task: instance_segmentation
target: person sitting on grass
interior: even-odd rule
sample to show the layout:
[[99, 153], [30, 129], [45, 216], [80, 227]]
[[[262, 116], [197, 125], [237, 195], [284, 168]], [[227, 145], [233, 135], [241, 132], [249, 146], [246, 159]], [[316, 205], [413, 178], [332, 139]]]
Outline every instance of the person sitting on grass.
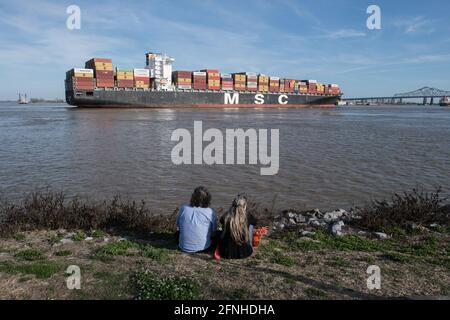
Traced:
[[220, 257], [227, 259], [243, 259], [252, 255], [253, 251], [252, 243], [254, 226], [256, 225], [257, 221], [254, 216], [247, 212], [247, 198], [243, 195], [238, 195], [234, 200], [230, 209], [227, 213], [222, 216], [220, 221], [223, 227], [222, 233], [219, 240], [218, 251], [220, 253]]
[[211, 247], [214, 246], [212, 239], [216, 231], [217, 225], [217, 220], [215, 212], [209, 207], [211, 202], [211, 196], [207, 189], [201, 186], [195, 189], [191, 197], [190, 204], [182, 206], [179, 212], [176, 223], [178, 228], [178, 245], [181, 250], [187, 253], [193, 253], [211, 250], [215, 250]]

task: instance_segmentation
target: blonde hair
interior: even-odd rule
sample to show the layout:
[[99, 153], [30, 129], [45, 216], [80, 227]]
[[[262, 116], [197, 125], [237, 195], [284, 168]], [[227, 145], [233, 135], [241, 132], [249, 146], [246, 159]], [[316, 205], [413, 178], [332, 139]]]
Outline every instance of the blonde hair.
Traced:
[[223, 236], [229, 227], [230, 236], [236, 244], [241, 245], [249, 242], [249, 231], [247, 219], [247, 198], [243, 195], [239, 194], [234, 200], [229, 210], [224, 217], [224, 227]]

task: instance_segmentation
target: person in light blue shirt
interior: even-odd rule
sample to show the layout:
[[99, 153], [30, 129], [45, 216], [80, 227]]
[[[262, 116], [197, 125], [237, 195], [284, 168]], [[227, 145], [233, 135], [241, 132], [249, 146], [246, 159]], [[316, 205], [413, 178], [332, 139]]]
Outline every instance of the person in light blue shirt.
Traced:
[[215, 212], [209, 207], [211, 202], [211, 195], [205, 187], [197, 187], [191, 197], [190, 205], [185, 205], [181, 207], [177, 219], [177, 225], [179, 232], [178, 245], [181, 250], [188, 253], [193, 253], [205, 251], [214, 250], [215, 243], [212, 240], [215, 234], [217, 227], [217, 220]]

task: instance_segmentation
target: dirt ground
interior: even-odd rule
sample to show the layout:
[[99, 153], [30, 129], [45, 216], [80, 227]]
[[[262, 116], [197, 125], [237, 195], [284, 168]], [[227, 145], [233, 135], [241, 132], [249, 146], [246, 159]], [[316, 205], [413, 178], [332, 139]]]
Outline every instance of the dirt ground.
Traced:
[[[65, 231], [37, 231], [21, 233], [11, 238], [0, 240], [0, 299], [133, 299], [137, 295], [130, 280], [135, 272], [146, 270], [155, 274], [158, 278], [185, 277], [194, 280], [200, 287], [200, 297], [204, 299], [370, 299], [408, 297], [421, 297], [444, 298], [450, 295], [449, 239], [447, 235], [433, 238], [433, 252], [426, 252], [430, 247], [419, 245], [409, 238], [407, 243], [416, 251], [409, 251], [396, 240], [361, 240], [354, 238], [336, 243], [330, 238], [273, 239], [265, 238], [252, 257], [245, 260], [214, 260], [210, 254], [186, 254], [177, 250], [175, 242], [170, 235], [155, 235], [149, 240], [127, 239], [106, 234], [86, 239], [86, 234], [69, 234]], [[381, 275], [381, 289], [369, 290], [367, 286], [367, 268], [372, 265], [380, 266]], [[68, 289], [66, 269], [71, 265], [79, 266], [81, 273], [81, 289]]]

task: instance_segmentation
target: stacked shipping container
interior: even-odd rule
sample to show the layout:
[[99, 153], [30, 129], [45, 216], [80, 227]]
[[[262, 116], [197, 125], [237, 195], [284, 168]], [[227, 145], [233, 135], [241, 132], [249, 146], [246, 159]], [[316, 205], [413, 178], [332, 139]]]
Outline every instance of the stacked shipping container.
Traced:
[[201, 70], [202, 72], [206, 72], [207, 82], [207, 88], [210, 90], [220, 90], [220, 74], [219, 70], [209, 69], [204, 69], [206, 70]]
[[[165, 89], [164, 84], [170, 91], [172, 80], [176, 89], [215, 90], [228, 90], [259, 92], [312, 94], [329, 95], [337, 95], [342, 94], [339, 86], [334, 84], [326, 85], [319, 83], [314, 80], [305, 80], [301, 81], [288, 79], [281, 79], [278, 77], [270, 77], [266, 75], [247, 72], [220, 75], [219, 70], [207, 69], [198, 72], [184, 71], [174, 71], [168, 79], [162, 77], [159, 81], [160, 86], [152, 86]], [[141, 69], [127, 70], [116, 68], [114, 72], [112, 59], [100, 58], [93, 58], [85, 63], [85, 69], [75, 69], [69, 70], [66, 74], [66, 82], [79, 90], [93, 90], [97, 87], [104, 88], [111, 88], [116, 86], [120, 88], [141, 88], [146, 89], [151, 87], [151, 70], [147, 69]], [[151, 56], [156, 54], [147, 54], [147, 63], [149, 63]], [[174, 60], [170, 58], [171, 63]]]
[[307, 83], [308, 89], [308, 93], [311, 94], [317, 94], [317, 81], [315, 80], [306, 80], [305, 82]]
[[199, 71], [197, 72], [193, 72], [192, 76], [193, 84], [193, 89], [198, 90], [206, 90], [207, 88], [207, 76], [206, 72], [203, 72]]
[[268, 92], [269, 90], [269, 78], [267, 75], [261, 74], [258, 77], [258, 91], [263, 92]]
[[247, 72], [245, 73], [239, 73], [245, 75], [247, 80], [246, 87], [247, 87], [247, 91], [256, 92], [258, 91], [258, 77], [256, 73]]
[[320, 94], [325, 94], [325, 86], [322, 84], [318, 83], [317, 86], [317, 93]]
[[222, 74], [221, 77], [221, 86], [222, 90], [224, 90], [228, 91], [233, 90], [233, 78], [231, 74]]
[[172, 80], [177, 88], [180, 89], [192, 89], [192, 72], [188, 71], [174, 71], [172, 74]]
[[69, 86], [72, 86], [81, 91], [93, 91], [95, 86], [94, 81], [94, 73], [93, 69], [83, 69], [76, 68], [69, 70], [66, 74], [66, 80]]
[[307, 94], [308, 92], [308, 88], [307, 83], [303, 81], [299, 81], [299, 93], [302, 94]]
[[122, 88], [133, 88], [134, 86], [134, 74], [132, 70], [128, 70], [120, 69], [116, 68], [116, 83], [117, 87]]
[[93, 58], [85, 63], [85, 68], [94, 69], [94, 74], [96, 81], [96, 87], [112, 88], [115, 87], [113, 64], [111, 59], [101, 58]]
[[133, 70], [134, 74], [134, 86], [135, 88], [148, 89], [150, 86], [150, 73], [149, 69], [135, 69]]
[[244, 74], [239, 74], [235, 73], [233, 74], [234, 84], [234, 89], [238, 91], [245, 91], [246, 89], [246, 75]]
[[285, 85], [284, 92], [287, 93], [292, 93], [294, 92], [295, 84], [296, 81], [294, 80], [289, 79], [285, 79]]
[[269, 91], [272, 92], [279, 92], [280, 88], [280, 78], [278, 77], [270, 77], [269, 87]]
[[329, 88], [330, 94], [335, 95], [339, 95], [341, 92], [339, 86], [335, 84], [331, 84], [330, 86], [329, 84]]
[[280, 79], [280, 87], [279, 92], [285, 92], [285, 79]]

